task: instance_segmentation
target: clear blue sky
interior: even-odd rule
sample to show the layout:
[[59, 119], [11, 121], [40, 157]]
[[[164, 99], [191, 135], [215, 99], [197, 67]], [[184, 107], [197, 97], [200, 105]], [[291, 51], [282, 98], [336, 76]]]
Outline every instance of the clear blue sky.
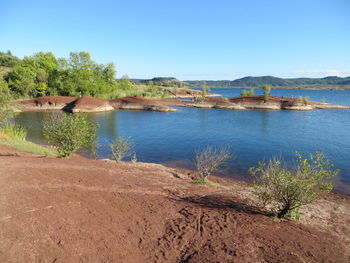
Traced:
[[199, 0], [153, 0], [123, 1], [101, 0], [97, 1], [81, 0], [1, 0], [0, 33], [0, 50], [4, 51], [11, 50], [13, 54], [22, 57], [40, 51], [52, 51], [57, 57], [68, 57], [70, 51], [88, 51], [98, 63], [115, 62], [119, 77], [126, 73], [132, 78], [151, 78], [155, 76], [173, 76], [183, 80], [190, 79], [233, 79], [245, 76], [272, 75], [282, 77], [292, 77], [307, 76], [316, 77], [330, 75], [350, 76], [350, 0], [219, 0], [213, 1]]

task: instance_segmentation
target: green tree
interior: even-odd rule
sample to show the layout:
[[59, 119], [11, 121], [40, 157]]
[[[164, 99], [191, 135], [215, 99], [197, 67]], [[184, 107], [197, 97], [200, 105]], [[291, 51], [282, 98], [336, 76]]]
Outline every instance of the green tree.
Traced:
[[10, 51], [5, 52], [7, 53], [1, 52], [0, 53], [0, 66], [6, 67], [10, 67], [11, 68], [15, 66], [20, 63], [21, 60], [17, 57], [12, 55]]
[[44, 135], [50, 143], [58, 147], [58, 152], [60, 157], [67, 157], [73, 153], [78, 150], [87, 150], [91, 153], [94, 154], [95, 147], [97, 146], [97, 137], [96, 133], [98, 126], [97, 124], [93, 122], [88, 120], [85, 116], [79, 115], [60, 113], [55, 113], [50, 115], [48, 119], [44, 121], [44, 130], [43, 128]]
[[244, 88], [241, 92], [240, 96], [245, 97], [243, 96], [247, 96], [247, 90], [245, 89]]
[[242, 96], [254, 96], [255, 95], [255, 91], [254, 88], [249, 89], [251, 90], [245, 90], [247, 89], [242, 90], [241, 95]]
[[206, 101], [207, 99], [208, 92], [210, 91], [210, 88], [208, 87], [206, 82], [204, 81], [202, 81], [201, 84], [201, 101]]
[[271, 93], [271, 88], [272, 90], [271, 86], [267, 85], [265, 85], [261, 88], [264, 90], [264, 95], [263, 95], [265, 103], [270, 97]]
[[50, 78], [58, 69], [58, 64], [56, 59], [54, 55], [50, 52], [46, 53], [40, 52], [29, 57], [25, 57], [8, 75], [8, 82], [11, 90], [16, 97], [32, 97], [43, 96], [47, 95], [47, 89], [51, 84], [52, 79]]
[[55, 79], [54, 84], [59, 95], [76, 96], [97, 96], [114, 91], [116, 87], [114, 63], [110, 63], [105, 65], [95, 63], [91, 58], [90, 54], [86, 52], [71, 52], [68, 60], [62, 58], [58, 59], [59, 70], [60, 70]]
[[125, 91], [129, 91], [133, 89], [133, 86], [129, 79], [130, 78], [126, 75], [123, 75], [119, 81], [118, 82], [118, 88], [121, 90]]
[[36, 71], [33, 67], [26, 66], [21, 63], [21, 64], [15, 67], [8, 75], [8, 82], [10, 90], [11, 90], [15, 97], [31, 97], [36, 95], [35, 87], [35, 83]]
[[9, 103], [10, 103], [11, 98], [10, 93], [10, 91], [7, 84], [4, 80], [0, 79], [0, 126], [4, 125], [6, 123], [7, 119], [13, 116], [14, 114], [14, 112]]
[[297, 209], [302, 206], [317, 200], [321, 194], [331, 191], [332, 185], [328, 179], [335, 177], [339, 171], [332, 169], [333, 165], [326, 159], [322, 153], [318, 152], [314, 155], [310, 155], [309, 159], [305, 158], [301, 155], [297, 153], [297, 163], [294, 170], [290, 170], [286, 169], [281, 161], [277, 160], [271, 160], [267, 163], [260, 163], [257, 168], [254, 167], [249, 169], [250, 174], [256, 178], [255, 187], [255, 194], [263, 201], [264, 205], [269, 205], [273, 207], [272, 212], [280, 218], [284, 217], [289, 213]]
[[254, 96], [255, 94], [255, 90], [256, 89], [252, 88], [248, 91], [248, 96]]

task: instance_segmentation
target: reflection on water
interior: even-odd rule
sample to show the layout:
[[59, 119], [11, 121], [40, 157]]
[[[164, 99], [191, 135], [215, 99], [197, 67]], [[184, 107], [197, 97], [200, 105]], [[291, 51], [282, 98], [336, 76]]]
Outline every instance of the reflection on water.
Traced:
[[268, 131], [269, 125], [269, 117], [270, 111], [266, 110], [262, 110], [264, 111], [261, 111], [262, 117], [261, 129], [263, 134], [265, 135], [263, 136], [268, 136], [269, 130]]
[[[306, 112], [288, 111], [270, 111], [248, 110], [243, 111], [212, 109], [178, 108], [178, 112], [168, 113], [133, 111], [119, 111], [104, 113], [88, 114], [89, 118], [99, 124], [98, 136], [100, 145], [106, 146], [115, 138], [120, 135], [130, 137], [135, 141], [137, 156], [140, 161], [172, 164], [191, 169], [195, 150], [210, 145], [229, 145], [236, 157], [219, 172], [224, 176], [231, 176], [235, 174], [242, 176], [247, 176], [247, 169], [252, 166], [256, 166], [259, 160], [267, 160], [274, 156], [280, 156], [291, 163], [297, 151], [305, 155], [319, 151], [323, 152], [342, 172], [336, 182], [337, 190], [350, 193], [350, 110], [318, 110]], [[22, 113], [17, 116], [17, 121], [29, 128], [29, 139], [38, 142], [42, 142], [41, 121], [47, 113]], [[309, 97], [320, 97], [324, 96], [335, 103], [344, 104], [350, 104], [350, 92], [338, 91], [326, 91], [327, 95], [322, 95], [323, 91], [307, 91]], [[99, 151], [100, 157], [105, 157], [109, 154], [108, 147], [100, 147]], [[238, 90], [232, 90], [230, 96]], [[296, 90], [289, 91], [298, 94]], [[221, 91], [212, 91], [219, 94]], [[226, 94], [231, 90], [225, 90]], [[283, 91], [272, 91], [276, 93]]]

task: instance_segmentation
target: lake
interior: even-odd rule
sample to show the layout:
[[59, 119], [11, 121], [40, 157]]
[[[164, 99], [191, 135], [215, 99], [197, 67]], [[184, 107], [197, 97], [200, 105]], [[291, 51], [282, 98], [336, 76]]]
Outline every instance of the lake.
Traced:
[[[292, 165], [296, 151], [304, 155], [321, 151], [341, 172], [335, 182], [335, 189], [340, 192], [350, 194], [350, 110], [340, 110], [336, 109], [311, 111], [305, 112], [289, 111], [247, 110], [241, 111], [213, 109], [179, 108], [177, 112], [168, 113], [135, 111], [119, 111], [88, 114], [89, 118], [100, 125], [98, 133], [100, 147], [98, 151], [101, 158], [107, 157], [109, 153], [107, 145], [117, 136], [131, 137], [136, 144], [136, 152], [138, 161], [160, 163], [173, 166], [193, 169], [192, 161], [196, 150], [204, 148], [208, 145], [219, 146], [229, 145], [236, 158], [226, 164], [218, 173], [219, 175], [249, 181], [248, 168], [257, 165], [259, 161], [266, 161], [273, 157], [279, 157]], [[295, 97], [308, 96], [312, 100], [320, 101], [325, 98], [326, 102], [345, 105], [350, 105], [350, 91], [291, 90], [273, 89], [271, 95]], [[42, 112], [20, 113], [15, 120], [29, 129], [28, 139], [40, 143], [45, 143], [41, 133], [41, 122], [46, 113]], [[239, 96], [241, 89], [214, 89], [210, 92], [221, 94], [226, 97]], [[257, 95], [263, 92], [256, 90]]]

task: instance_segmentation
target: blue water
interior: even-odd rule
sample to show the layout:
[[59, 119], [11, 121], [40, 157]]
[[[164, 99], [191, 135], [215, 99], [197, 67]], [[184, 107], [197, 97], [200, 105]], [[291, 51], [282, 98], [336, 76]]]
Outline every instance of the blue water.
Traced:
[[[107, 145], [117, 136], [131, 137], [135, 141], [137, 157], [139, 161], [160, 163], [187, 168], [193, 168], [192, 162], [195, 150], [211, 145], [218, 146], [229, 145], [236, 158], [225, 165], [218, 174], [223, 176], [249, 180], [247, 169], [252, 166], [256, 166], [259, 162], [277, 156], [290, 163], [294, 161], [295, 151], [305, 155], [319, 151], [324, 152], [326, 156], [341, 172], [335, 182], [336, 191], [350, 194], [350, 110], [317, 110], [305, 112], [291, 111], [277, 111], [247, 110], [243, 111], [212, 109], [179, 108], [177, 112], [169, 113], [134, 111], [119, 111], [89, 114], [89, 118], [100, 125], [98, 132], [100, 146], [99, 151], [100, 157], [106, 157], [109, 152]], [[350, 105], [350, 91], [289, 90], [273, 90], [271, 94], [282, 96], [309, 96], [311, 100], [321, 101], [323, 97], [330, 103]], [[48, 113], [22, 113], [17, 116], [17, 121], [29, 128], [29, 139], [38, 142], [44, 142], [41, 133], [41, 120]], [[241, 89], [213, 89], [212, 93], [219, 93], [225, 96], [236, 96], [240, 94]]]

